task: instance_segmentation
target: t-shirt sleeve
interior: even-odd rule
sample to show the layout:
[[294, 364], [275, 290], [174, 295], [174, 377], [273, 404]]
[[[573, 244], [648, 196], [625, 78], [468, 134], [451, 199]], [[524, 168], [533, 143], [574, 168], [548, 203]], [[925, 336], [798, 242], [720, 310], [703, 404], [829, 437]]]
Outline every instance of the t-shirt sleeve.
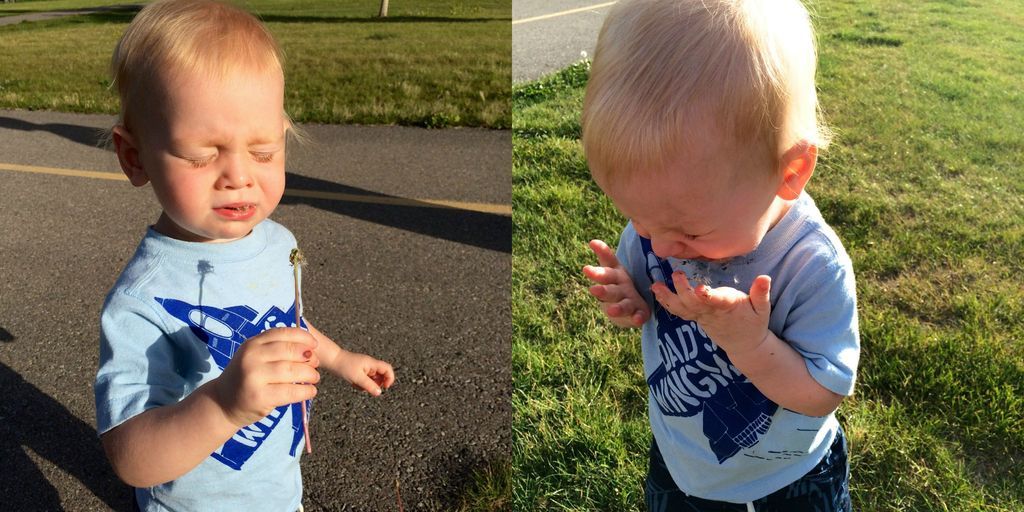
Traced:
[[174, 341], [156, 311], [142, 300], [116, 290], [108, 300], [101, 314], [100, 359], [94, 390], [98, 433], [102, 434], [146, 410], [180, 401], [189, 382], [176, 370], [175, 354]]
[[794, 281], [800, 284], [794, 304], [787, 317], [781, 337], [803, 356], [808, 370], [812, 377], [824, 387], [838, 394], [846, 396], [851, 395], [853, 391], [860, 349], [854, 276], [852, 266], [844, 254], [839, 256], [832, 254], [822, 258], [820, 253], [812, 264], [805, 265]]

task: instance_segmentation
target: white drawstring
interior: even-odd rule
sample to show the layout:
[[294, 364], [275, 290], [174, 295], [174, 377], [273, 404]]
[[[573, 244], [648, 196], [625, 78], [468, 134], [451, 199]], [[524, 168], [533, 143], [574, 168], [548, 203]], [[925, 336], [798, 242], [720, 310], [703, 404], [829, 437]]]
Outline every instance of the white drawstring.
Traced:
[[755, 508], [754, 507], [753, 502], [749, 502], [745, 505], [747, 505], [747, 511], [750, 512], [756, 512]]

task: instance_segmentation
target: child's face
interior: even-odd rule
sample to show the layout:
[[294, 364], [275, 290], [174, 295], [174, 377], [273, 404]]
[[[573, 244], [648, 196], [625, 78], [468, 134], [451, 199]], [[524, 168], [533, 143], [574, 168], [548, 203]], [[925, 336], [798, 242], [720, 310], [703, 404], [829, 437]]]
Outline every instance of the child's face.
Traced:
[[595, 172], [595, 179], [622, 214], [631, 220], [638, 234], [651, 240], [653, 252], [663, 258], [722, 260], [749, 253], [757, 247], [767, 232], [786, 213], [785, 202], [776, 195], [783, 181], [764, 168], [766, 160], [734, 150], [727, 151], [713, 143], [690, 145], [695, 149], [687, 151], [664, 171], [641, 171], [611, 183]]
[[283, 112], [283, 79], [279, 73], [235, 72], [220, 80], [189, 76], [180, 77], [165, 85], [167, 97], [149, 101], [151, 108], [140, 120], [136, 136], [141, 170], [152, 186], [164, 211], [154, 227], [159, 232], [178, 239], [200, 242], [220, 242], [233, 240], [246, 236], [254, 226], [269, 216], [280, 202], [285, 182], [285, 140], [286, 122]]

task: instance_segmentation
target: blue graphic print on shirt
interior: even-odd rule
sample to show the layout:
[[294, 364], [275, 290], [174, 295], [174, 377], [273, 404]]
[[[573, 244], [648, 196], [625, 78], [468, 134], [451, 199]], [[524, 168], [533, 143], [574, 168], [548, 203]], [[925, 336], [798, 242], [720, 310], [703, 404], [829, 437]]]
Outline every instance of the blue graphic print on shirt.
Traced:
[[[713, 343], [696, 322], [674, 316], [655, 301], [654, 305], [657, 330], [657, 345], [662, 363], [647, 379], [653, 397], [662, 413], [668, 416], [691, 417], [703, 411], [703, 432], [720, 464], [737, 454], [740, 450], [754, 446], [768, 429], [779, 406], [766, 397], [731, 364], [726, 353]], [[675, 292], [671, 279], [672, 269], [670, 264], [654, 254], [649, 239], [640, 237], [641, 246], [647, 261], [647, 274], [652, 282], [662, 282]]]
[[[232, 356], [247, 339], [271, 328], [294, 326], [295, 310], [295, 304], [286, 312], [275, 306], [257, 320], [257, 311], [247, 306], [232, 306], [223, 309], [211, 306], [195, 305], [176, 299], [156, 297], [156, 301], [161, 304], [168, 313], [189, 325], [192, 332], [201, 341], [205, 343], [216, 365], [222, 370], [228, 365]], [[293, 439], [289, 454], [294, 457], [303, 435], [301, 403], [278, 406], [269, 415], [253, 424], [242, 428], [210, 456], [235, 470], [239, 470], [262, 444], [264, 440], [278, 424], [288, 408], [292, 408], [292, 419]], [[307, 401], [307, 411], [311, 410], [311, 401]], [[301, 326], [305, 328], [305, 322], [300, 319]]]

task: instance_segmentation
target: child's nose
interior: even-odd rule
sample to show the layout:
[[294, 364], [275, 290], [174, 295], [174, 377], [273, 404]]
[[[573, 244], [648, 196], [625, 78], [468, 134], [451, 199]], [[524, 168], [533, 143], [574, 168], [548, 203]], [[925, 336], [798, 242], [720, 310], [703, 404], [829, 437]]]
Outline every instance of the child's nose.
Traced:
[[235, 189], [249, 187], [252, 183], [252, 179], [248, 163], [243, 155], [233, 154], [226, 158], [222, 170], [221, 175], [218, 181], [218, 186], [221, 188]]
[[654, 253], [660, 258], [677, 257], [677, 254], [684, 248], [682, 243], [676, 241], [652, 238], [651, 243], [651, 247]]

